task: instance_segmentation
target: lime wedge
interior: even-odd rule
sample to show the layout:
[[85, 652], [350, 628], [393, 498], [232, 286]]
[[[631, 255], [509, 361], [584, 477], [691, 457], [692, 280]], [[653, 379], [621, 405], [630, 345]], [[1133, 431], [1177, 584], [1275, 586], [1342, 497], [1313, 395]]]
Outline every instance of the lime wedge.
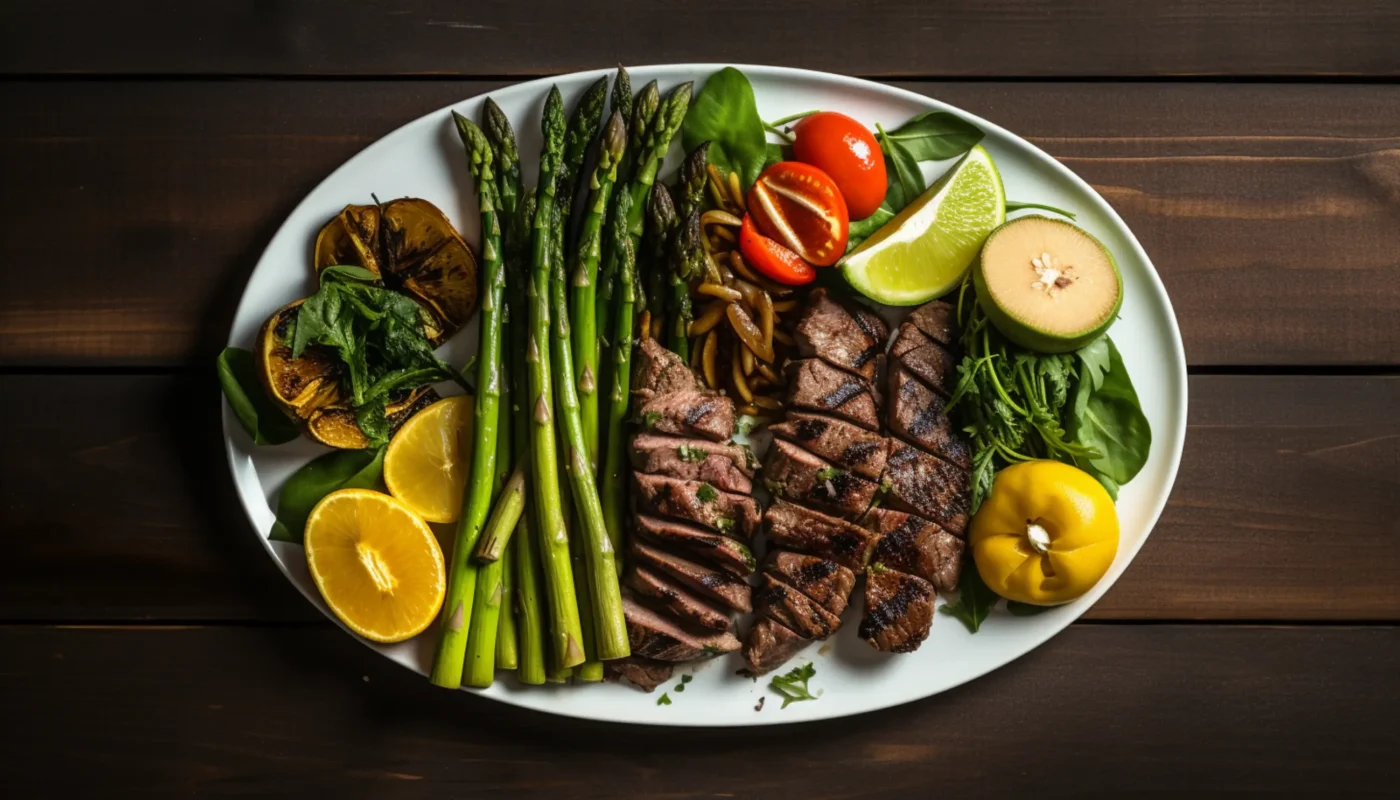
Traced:
[[948, 293], [961, 282], [990, 232], [1005, 221], [1005, 196], [1000, 174], [985, 148], [976, 146], [931, 187], [845, 257], [840, 265], [843, 275], [854, 288], [879, 303], [901, 306], [916, 305]]

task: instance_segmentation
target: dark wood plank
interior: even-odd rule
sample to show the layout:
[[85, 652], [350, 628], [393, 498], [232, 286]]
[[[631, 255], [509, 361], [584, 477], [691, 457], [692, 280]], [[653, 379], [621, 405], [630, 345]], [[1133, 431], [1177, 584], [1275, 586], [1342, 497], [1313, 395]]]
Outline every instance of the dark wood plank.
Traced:
[[1395, 6], [1380, 0], [1278, 0], [1262, 5], [1252, 0], [1080, 0], [1049, 5], [1031, 0], [958, 0], [936, 3], [901, 0], [855, 4], [833, 0], [782, 0], [758, 4], [727, 0], [705, 4], [668, 4], [662, 9], [642, 0], [611, 0], [602, 3], [412, 0], [381, 7], [341, 2], [279, 2], [171, 3], [143, 0], [118, 5], [62, 0], [5, 4], [0, 22], [0, 72], [29, 74], [464, 75], [535, 75], [574, 71], [614, 63], [710, 62], [773, 63], [870, 76], [968, 76], [1395, 75], [1400, 68], [1392, 43], [1400, 21]]
[[[33, 627], [1, 628], [0, 706], [12, 730], [3, 759], [8, 784], [22, 796], [76, 796], [114, 785], [147, 795], [326, 793], [457, 796], [493, 793], [511, 797], [873, 797], [1023, 795], [1041, 797], [1188, 795], [1207, 789], [1322, 797], [1392, 791], [1400, 773], [1394, 664], [1400, 655], [1400, 628], [1260, 628], [1225, 626], [1078, 625], [1003, 669], [945, 694], [887, 711], [789, 729], [657, 730], [546, 717], [462, 693], [451, 697], [330, 628], [57, 629]], [[689, 696], [678, 695], [669, 712], [683, 719]], [[760, 715], [783, 714], [772, 696]], [[638, 692], [619, 702], [652, 703]]]
[[[245, 278], [283, 217], [335, 166], [395, 126], [494, 83], [407, 82], [0, 83], [0, 102], [9, 112], [9, 123], [0, 134], [0, 168], [17, 200], [9, 206], [13, 268], [0, 301], [0, 364], [205, 364], [222, 344]], [[1085, 176], [1120, 210], [1153, 258], [1171, 293], [1192, 364], [1400, 364], [1400, 101], [1400, 86], [1049, 84], [911, 84], [1024, 134]]]
[[[232, 493], [219, 437], [217, 388], [211, 370], [176, 377], [98, 376], [0, 376], [0, 392], [14, 425], [0, 467], [0, 529], [6, 532], [9, 567], [0, 588], [0, 620], [308, 620], [318, 615], [284, 580], [256, 542]], [[1181, 474], [1166, 513], [1128, 573], [1090, 613], [1094, 618], [1400, 620], [1400, 540], [1393, 526], [1400, 513], [1400, 378], [1286, 378], [1202, 376], [1191, 380], [1191, 422]]]

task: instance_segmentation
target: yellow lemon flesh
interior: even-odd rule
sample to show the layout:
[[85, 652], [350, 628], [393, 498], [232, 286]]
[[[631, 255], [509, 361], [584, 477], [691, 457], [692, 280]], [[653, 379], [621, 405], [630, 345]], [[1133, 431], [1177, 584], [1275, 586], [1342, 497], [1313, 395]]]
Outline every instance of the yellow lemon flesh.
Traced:
[[464, 490], [470, 469], [473, 429], [473, 399], [468, 396], [455, 396], [438, 401], [412, 417], [396, 432], [386, 451], [383, 474], [389, 492], [428, 522], [454, 523], [460, 514]]
[[426, 629], [438, 615], [445, 595], [446, 573], [442, 551], [429, 526], [406, 506], [386, 494], [364, 489], [345, 489], [329, 494], [315, 506], [308, 520], [304, 542], [308, 568], [325, 602], [342, 622], [354, 632], [372, 641], [389, 643], [407, 640]]

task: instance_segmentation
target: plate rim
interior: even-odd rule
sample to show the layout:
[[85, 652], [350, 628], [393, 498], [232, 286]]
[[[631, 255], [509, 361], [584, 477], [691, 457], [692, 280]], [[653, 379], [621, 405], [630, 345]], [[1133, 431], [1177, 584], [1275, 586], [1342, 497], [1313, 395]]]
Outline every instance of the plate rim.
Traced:
[[[1161, 301], [1170, 324], [1167, 338], [1172, 358], [1167, 370], [1178, 385], [1176, 397], [1168, 399], [1170, 409], [1177, 409], [1177, 424], [1163, 436], [1154, 431], [1154, 446], [1170, 447], [1163, 489], [1150, 508], [1144, 533], [1124, 556], [1122, 572], [1104, 579], [1074, 603], [1078, 611], [1026, 637], [1015, 655], [999, 663], [971, 670], [949, 685], [925, 692], [872, 694], [870, 705], [854, 710], [838, 708], [829, 713], [815, 706], [802, 716], [760, 715], [742, 723], [692, 718], [644, 719], [630, 716], [606, 717], [576, 709], [552, 707], [549, 700], [556, 693], [548, 687], [530, 687], [530, 691], [502, 695], [463, 686], [464, 690], [495, 701], [541, 713], [615, 724], [651, 725], [661, 727], [745, 727], [796, 724], [856, 716], [916, 702], [957, 688], [1023, 658], [1081, 618], [1127, 571], [1157, 526], [1175, 485], [1183, 455], [1189, 408], [1189, 379], [1180, 327], [1175, 310], [1159, 272], [1132, 230], [1112, 206], [1091, 185], [1065, 165], [1018, 134], [955, 105], [896, 85], [822, 71], [782, 66], [704, 62], [644, 64], [627, 68], [635, 76], [656, 71], [692, 73], [705, 76], [729, 66], [750, 75], [778, 81], [807, 81], [870, 93], [882, 94], [933, 110], [952, 112], [992, 133], [1085, 194], [1103, 216], [1123, 235], [1136, 256], [1146, 267], [1150, 286]], [[238, 323], [249, 300], [248, 287], [277, 239], [323, 186], [368, 156], [387, 140], [475, 99], [501, 91], [543, 90], [560, 81], [589, 80], [614, 73], [615, 67], [549, 75], [469, 96], [421, 114], [375, 139], [318, 181], [285, 217], [262, 250], [245, 283], [226, 338], [227, 346], [235, 346]], [[385, 651], [385, 647], [356, 636], [308, 588], [293, 578], [272, 547], [272, 541], [259, 531], [252, 507], [239, 477], [238, 453], [231, 430], [239, 424], [221, 393], [222, 430], [226, 463], [248, 526], [283, 576], [322, 614], [358, 642], [391, 661], [422, 676], [422, 672]]]

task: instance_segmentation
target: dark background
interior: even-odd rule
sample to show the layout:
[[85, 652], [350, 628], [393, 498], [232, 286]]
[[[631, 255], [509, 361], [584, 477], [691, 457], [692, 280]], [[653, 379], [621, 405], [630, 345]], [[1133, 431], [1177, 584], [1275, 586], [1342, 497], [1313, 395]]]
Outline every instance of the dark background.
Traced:
[[[1310, 796], [1393, 792], [1400, 778], [1400, 379], [1400, 4], [1361, 0], [828, 2], [327, 2], [113, 3], [0, 1], [0, 176], [4, 176], [4, 290], [0, 292], [0, 525], [7, 558], [0, 586], [0, 777], [15, 797], [298, 793], [326, 789], [349, 795], [900, 797], [1273, 791]], [[222, 459], [213, 364], [247, 275], [282, 218], [332, 168], [393, 128], [440, 106], [518, 80], [579, 69], [685, 60], [793, 65], [888, 81], [948, 101], [1022, 134], [1084, 177], [1123, 215], [1155, 262], [1176, 306], [1191, 371], [1190, 427], [1179, 481], [1159, 526], [1124, 578], [1082, 621], [1027, 657], [955, 691], [889, 711], [797, 727], [718, 731], [657, 730], [561, 720], [435, 689], [337, 631], [293, 590], [248, 534]]]

